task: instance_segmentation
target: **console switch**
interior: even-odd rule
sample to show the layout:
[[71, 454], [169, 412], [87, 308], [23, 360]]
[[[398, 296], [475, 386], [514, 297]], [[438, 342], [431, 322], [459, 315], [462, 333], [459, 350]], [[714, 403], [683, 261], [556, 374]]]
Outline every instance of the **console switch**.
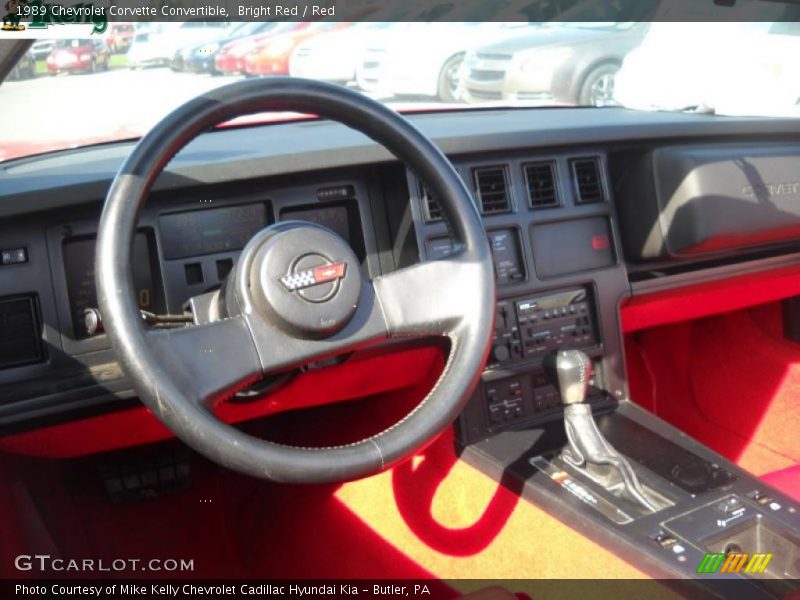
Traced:
[[526, 415], [525, 401], [522, 383], [519, 379], [507, 379], [487, 385], [486, 389], [487, 407], [490, 426], [493, 428], [520, 420]]

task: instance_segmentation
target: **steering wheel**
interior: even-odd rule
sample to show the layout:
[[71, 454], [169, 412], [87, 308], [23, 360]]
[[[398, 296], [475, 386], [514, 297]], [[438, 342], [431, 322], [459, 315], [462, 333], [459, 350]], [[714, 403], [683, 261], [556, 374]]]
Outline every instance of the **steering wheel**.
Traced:
[[[285, 77], [237, 82], [206, 93], [177, 108], [143, 137], [119, 170], [108, 193], [100, 221], [96, 253], [96, 276], [99, 305], [111, 344], [144, 404], [180, 439], [206, 457], [233, 470], [256, 477], [298, 483], [347, 481], [384, 470], [422, 449], [456, 419], [477, 382], [487, 356], [493, 330], [495, 290], [491, 254], [479, 214], [465, 186], [444, 155], [406, 119], [367, 97], [338, 85]], [[297, 111], [335, 120], [367, 135], [408, 165], [436, 195], [454, 240], [454, 253], [441, 260], [421, 263], [368, 281], [351, 249], [339, 236], [321, 226], [298, 221], [279, 222], [263, 229], [249, 241], [213, 304], [214, 320], [177, 329], [146, 329], [134, 293], [131, 256], [138, 215], [156, 178], [176, 153], [199, 134], [238, 116], [267, 111]], [[292, 447], [251, 437], [216, 418], [212, 406], [265, 376], [391, 338], [447, 336], [451, 350], [440, 378], [422, 402], [398, 423], [371, 437], [348, 445], [319, 448]]]

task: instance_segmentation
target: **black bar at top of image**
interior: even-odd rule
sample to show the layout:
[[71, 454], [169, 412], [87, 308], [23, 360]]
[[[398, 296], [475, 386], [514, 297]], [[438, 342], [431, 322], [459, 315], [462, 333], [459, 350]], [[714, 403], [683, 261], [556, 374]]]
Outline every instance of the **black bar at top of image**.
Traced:
[[30, 24], [32, 29], [72, 22], [84, 23], [133, 22], [231, 21], [237, 22], [283, 20], [294, 21], [311, 21], [320, 20], [374, 22], [615, 22], [650, 21], [783, 21], [800, 22], [800, 0], [30, 0], [21, 7], [23, 23]]

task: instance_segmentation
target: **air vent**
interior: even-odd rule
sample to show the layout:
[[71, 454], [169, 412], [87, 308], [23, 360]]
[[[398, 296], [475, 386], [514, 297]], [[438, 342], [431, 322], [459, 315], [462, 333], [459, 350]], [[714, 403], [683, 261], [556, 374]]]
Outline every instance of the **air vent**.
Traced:
[[443, 216], [441, 209], [433, 194], [428, 187], [418, 180], [419, 195], [420, 195], [425, 213], [424, 217], [427, 222], [432, 222], [441, 220]]
[[477, 197], [480, 203], [481, 211], [484, 215], [496, 214], [510, 212], [511, 208], [509, 197], [506, 170], [504, 166], [474, 169], [473, 172], [474, 183]]
[[599, 162], [597, 158], [590, 158], [586, 159], [580, 159], [572, 161], [572, 166], [577, 196], [577, 204], [585, 204], [603, 202], [605, 198], [600, 171]]
[[0, 298], [0, 369], [43, 361], [43, 352], [40, 331], [40, 325], [34, 297], [28, 296], [18, 296], [12, 297]]
[[528, 164], [523, 167], [528, 190], [529, 202], [530, 207], [534, 209], [538, 209], [555, 207], [559, 205], [557, 193], [555, 171], [555, 163], [547, 161]]

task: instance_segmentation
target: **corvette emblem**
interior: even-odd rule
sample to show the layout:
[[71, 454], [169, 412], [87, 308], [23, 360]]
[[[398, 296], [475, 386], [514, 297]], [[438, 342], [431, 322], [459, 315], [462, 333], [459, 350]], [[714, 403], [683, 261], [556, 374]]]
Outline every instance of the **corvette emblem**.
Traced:
[[288, 274], [280, 278], [281, 282], [288, 291], [295, 291], [325, 283], [334, 282], [345, 277], [346, 265], [345, 261], [329, 264]]

